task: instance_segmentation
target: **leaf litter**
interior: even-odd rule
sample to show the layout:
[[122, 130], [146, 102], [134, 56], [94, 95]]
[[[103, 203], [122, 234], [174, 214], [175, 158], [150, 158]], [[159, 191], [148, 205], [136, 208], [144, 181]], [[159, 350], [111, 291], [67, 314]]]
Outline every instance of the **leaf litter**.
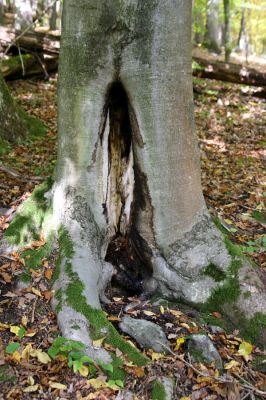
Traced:
[[[151, 350], [144, 352], [151, 361], [146, 367], [138, 367], [124, 360], [127, 377], [125, 382], [108, 380], [104, 370], [100, 368], [96, 373], [90, 375], [87, 369], [82, 368], [76, 374], [68, 365], [67, 357], [59, 354], [53, 359], [47, 354], [59, 333], [56, 318], [49, 303], [53, 295], [51, 284], [55, 257], [44, 259], [37, 270], [31, 270], [31, 283], [24, 289], [16, 289], [17, 276], [24, 270], [24, 263], [18, 254], [0, 255], [0, 363], [1, 399], [117, 399], [122, 385], [134, 394], [134, 399], [151, 399], [152, 384], [159, 376], [170, 375], [176, 380], [175, 398], [184, 400], [242, 398], [256, 394], [257, 398], [265, 398], [266, 376], [251, 366], [256, 356], [266, 356], [259, 349], [238, 337], [238, 331], [225, 334], [222, 330], [214, 334], [209, 325], [200, 323], [194, 310], [182, 310], [168, 304], [158, 305], [132, 297], [114, 297], [105, 310], [116, 328], [124, 314], [154, 322], [162, 326], [170, 343], [169, 352], [157, 353]], [[198, 90], [195, 96], [195, 114], [201, 152], [203, 189], [208, 206], [212, 214], [220, 218], [232, 241], [240, 245], [246, 252], [263, 270], [266, 266], [265, 253], [265, 200], [266, 196], [264, 166], [266, 155], [264, 150], [265, 144], [266, 106], [265, 100], [255, 98], [252, 94], [252, 89], [247, 90], [238, 85], [195, 79], [194, 84]], [[2, 164], [19, 172], [22, 176], [29, 177], [39, 175], [44, 178], [51, 174], [56, 158], [56, 74], [47, 83], [36, 79], [32, 81], [18, 81], [10, 84], [13, 94], [24, 109], [43, 120], [49, 129], [45, 137], [40, 137], [36, 141], [16, 146], [8, 153], [0, 157]], [[0, 216], [0, 236], [7, 227], [18, 205], [30, 195], [36, 183], [28, 179], [26, 183], [0, 170], [0, 185], [1, 207], [5, 208], [5, 215]], [[186, 341], [191, 333], [206, 333], [214, 343], [224, 362], [225, 373], [220, 376], [214, 365], [205, 365], [201, 363], [192, 363], [185, 354]], [[41, 237], [31, 245], [37, 249], [45, 244]], [[118, 357], [122, 357], [121, 352], [110, 348]], [[218, 319], [222, 316], [215, 311], [212, 316]], [[97, 341], [97, 346], [105, 346], [104, 341]], [[125, 309], [126, 305], [134, 303], [134, 307]], [[138, 346], [131, 338], [127, 338], [133, 345]]]

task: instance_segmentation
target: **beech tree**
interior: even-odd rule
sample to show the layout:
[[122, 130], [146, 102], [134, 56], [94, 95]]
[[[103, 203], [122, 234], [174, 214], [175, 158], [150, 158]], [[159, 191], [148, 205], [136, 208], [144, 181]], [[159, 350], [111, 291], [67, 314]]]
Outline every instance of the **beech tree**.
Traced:
[[205, 36], [205, 44], [208, 49], [218, 54], [222, 53], [221, 52], [222, 36], [222, 29], [219, 16], [220, 0], [208, 0], [207, 3], [206, 29]]
[[106, 290], [113, 276], [118, 275], [123, 260], [115, 260], [117, 247], [125, 247], [125, 254], [133, 254], [139, 261], [134, 264], [131, 271], [124, 271], [130, 264], [122, 266], [123, 273], [131, 274], [132, 280], [139, 283], [135, 290], [147, 296], [153, 293], [192, 304], [206, 311], [222, 311], [246, 333], [261, 338], [265, 328], [265, 291], [257, 273], [228, 241], [226, 246], [224, 237], [213, 223], [205, 204], [201, 188], [199, 154], [194, 126], [191, 63], [191, 2], [178, 0], [150, 1], [126, 0], [120, 1], [64, 0], [59, 79], [59, 147], [56, 174], [51, 190], [47, 192], [48, 184], [36, 189], [30, 201], [22, 206], [5, 236], [9, 243], [24, 243], [30, 240], [32, 231], [40, 229], [46, 234], [46, 247], [41, 250], [42, 257], [51, 250], [53, 234], [58, 233], [59, 255], [54, 280], [54, 305], [61, 331], [64, 336], [84, 342], [91, 357], [109, 359], [106, 351], [93, 348], [92, 338], [104, 337], [105, 341], [131, 354], [136, 352], [122, 340], [101, 310], [101, 303], [108, 301]]
[[2, 75], [0, 72], [0, 137], [1, 143], [3, 140], [11, 143], [16, 141], [20, 138], [26, 137], [27, 130], [27, 126], [23, 118], [22, 113], [20, 109], [15, 103], [10, 93]]

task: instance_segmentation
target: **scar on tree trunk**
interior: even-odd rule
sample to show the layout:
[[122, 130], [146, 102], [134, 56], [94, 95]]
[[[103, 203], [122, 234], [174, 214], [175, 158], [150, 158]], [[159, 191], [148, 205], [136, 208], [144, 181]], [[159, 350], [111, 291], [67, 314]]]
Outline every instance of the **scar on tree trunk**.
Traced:
[[[148, 245], [138, 232], [134, 224], [138, 210], [147, 199], [145, 197], [145, 181], [141, 175], [134, 152], [134, 146], [139, 144], [139, 133], [137, 130], [136, 118], [132, 107], [129, 102], [127, 94], [121, 82], [116, 81], [110, 85], [108, 90], [105, 111], [105, 118], [109, 117], [108, 154], [108, 172], [106, 197], [103, 208], [109, 228], [113, 235], [108, 247], [105, 260], [109, 262], [115, 267], [116, 271], [112, 280], [112, 286], [117, 287], [121, 290], [130, 295], [143, 293], [143, 283], [148, 277], [152, 275], [152, 268], [149, 261], [152, 255]], [[105, 132], [101, 133], [101, 142], [103, 143]], [[133, 143], [137, 137], [138, 143]]]

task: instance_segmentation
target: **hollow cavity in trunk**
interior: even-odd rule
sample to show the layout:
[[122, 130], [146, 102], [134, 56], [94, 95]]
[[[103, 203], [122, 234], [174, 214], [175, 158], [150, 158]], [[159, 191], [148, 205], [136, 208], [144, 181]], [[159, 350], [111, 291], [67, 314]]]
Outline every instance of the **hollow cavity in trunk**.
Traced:
[[142, 292], [142, 280], [152, 273], [148, 265], [148, 260], [143, 256], [145, 244], [134, 225], [134, 217], [137, 205], [136, 198], [136, 190], [141, 193], [142, 189], [140, 184], [136, 189], [136, 182], [140, 183], [137, 174], [137, 169], [135, 164], [136, 158], [134, 154], [134, 136], [129, 109], [131, 108], [126, 92], [121, 83], [118, 81], [112, 84], [108, 91], [106, 105], [106, 113], [108, 116], [109, 125], [106, 130], [108, 135], [106, 142], [107, 152], [108, 174], [106, 182], [106, 198], [103, 206], [111, 238], [106, 255], [106, 261], [111, 262], [115, 266], [116, 272], [113, 277], [111, 286], [123, 288], [130, 294], [138, 294]]

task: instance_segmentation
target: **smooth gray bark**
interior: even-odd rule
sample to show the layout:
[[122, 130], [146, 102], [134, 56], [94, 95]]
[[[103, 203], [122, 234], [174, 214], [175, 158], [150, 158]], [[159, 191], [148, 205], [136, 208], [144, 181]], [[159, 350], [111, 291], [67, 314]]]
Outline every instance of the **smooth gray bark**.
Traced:
[[206, 25], [205, 42], [206, 46], [209, 50], [219, 54], [221, 53], [222, 35], [222, 31], [219, 16], [219, 8], [220, 0], [208, 0], [207, 5], [207, 16]]
[[232, 48], [231, 47], [231, 35], [230, 28], [231, 30], [230, 23], [230, 1], [228, 0], [223, 0], [224, 8], [224, 38], [225, 58], [225, 62], [229, 62]]
[[[88, 322], [82, 312], [76, 311], [68, 303], [68, 287], [73, 276], [83, 283], [83, 295], [88, 305], [95, 309], [101, 309], [100, 300], [107, 301], [104, 291], [115, 269], [105, 260], [109, 244], [117, 234], [132, 239], [143, 258], [142, 284], [147, 293], [158, 292], [169, 298], [182, 299], [191, 303], [203, 303], [209, 299], [214, 289], [222, 285], [204, 273], [207, 266], [213, 265], [226, 273], [231, 261], [220, 234], [214, 226], [206, 208], [201, 189], [199, 155], [194, 125], [191, 68], [191, 2], [179, 0], [114, 0], [110, 1], [78, 0], [64, 0], [59, 77], [59, 144], [56, 180], [53, 190], [53, 206], [56, 226], [63, 225], [70, 235], [74, 251], [68, 256], [61, 257], [60, 272], [55, 289], [62, 299], [58, 312], [58, 321], [64, 336], [80, 339], [81, 332], [72, 330], [75, 319], [83, 331], [89, 330]], [[252, 285], [252, 293], [259, 292], [252, 311], [264, 311], [265, 292]], [[57, 295], [54, 304], [60, 305]]]
[[15, 5], [16, 12], [15, 17], [15, 29], [20, 30], [22, 30], [26, 28], [32, 23], [36, 10], [37, 3], [31, 0], [16, 0]]

